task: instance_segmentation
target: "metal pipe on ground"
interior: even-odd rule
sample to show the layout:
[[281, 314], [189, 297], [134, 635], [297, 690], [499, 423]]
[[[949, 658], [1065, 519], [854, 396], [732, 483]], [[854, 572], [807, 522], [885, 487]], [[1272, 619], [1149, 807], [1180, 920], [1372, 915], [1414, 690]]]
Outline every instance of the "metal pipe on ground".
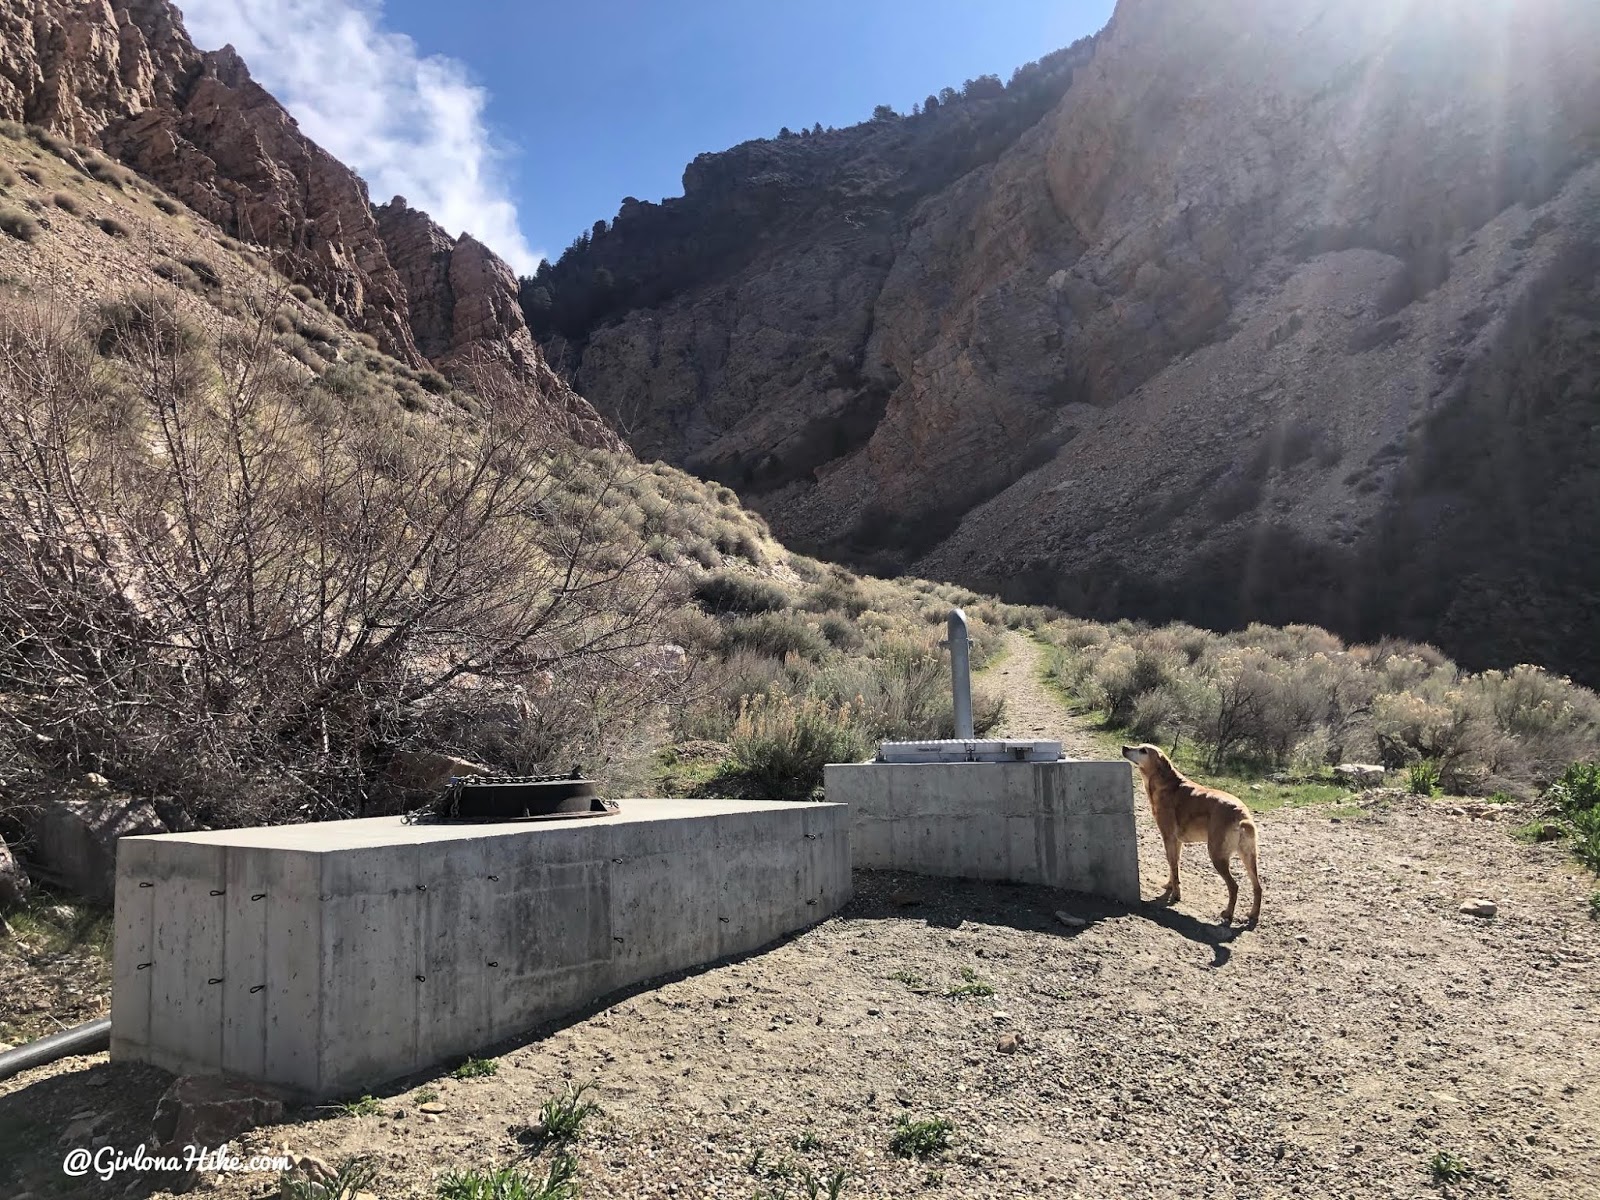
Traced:
[[91, 1054], [107, 1049], [110, 1042], [111, 1018], [98, 1019], [0, 1053], [0, 1080], [5, 1080], [23, 1071], [46, 1065], [68, 1056]]
[[970, 670], [970, 640], [967, 621], [962, 608], [953, 608], [948, 616], [948, 643], [951, 653], [952, 664], [955, 735], [956, 739], [971, 739], [975, 737], [972, 710]]

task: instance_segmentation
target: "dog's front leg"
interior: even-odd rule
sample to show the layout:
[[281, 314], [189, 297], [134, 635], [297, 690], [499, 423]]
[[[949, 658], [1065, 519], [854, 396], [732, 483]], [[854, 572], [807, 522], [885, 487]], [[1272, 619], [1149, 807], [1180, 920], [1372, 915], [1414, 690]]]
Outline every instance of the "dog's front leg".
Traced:
[[1175, 831], [1170, 835], [1163, 832], [1164, 840], [1169, 869], [1169, 877], [1165, 888], [1158, 900], [1168, 903], [1175, 903], [1180, 900], [1179, 867], [1181, 843]]

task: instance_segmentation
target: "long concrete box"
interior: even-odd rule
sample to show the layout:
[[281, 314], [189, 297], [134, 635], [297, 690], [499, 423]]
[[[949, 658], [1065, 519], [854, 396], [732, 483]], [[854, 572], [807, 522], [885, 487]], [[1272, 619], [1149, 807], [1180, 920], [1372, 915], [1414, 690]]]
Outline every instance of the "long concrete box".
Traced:
[[149, 1062], [171, 1071], [221, 1073], [278, 1085], [318, 1100], [360, 1093], [391, 1079], [458, 1058], [648, 978], [750, 951], [833, 914], [851, 895], [847, 810], [836, 805], [626, 799], [616, 816], [496, 825], [407, 824], [395, 818], [122, 839], [118, 847], [111, 1054], [116, 1060]]
[[1044, 763], [876, 763], [826, 766], [825, 798], [849, 806], [853, 863], [857, 867], [892, 869], [927, 875], [1037, 884], [1103, 896], [1129, 904], [1140, 897], [1132, 767], [1127, 761], [1063, 761]]

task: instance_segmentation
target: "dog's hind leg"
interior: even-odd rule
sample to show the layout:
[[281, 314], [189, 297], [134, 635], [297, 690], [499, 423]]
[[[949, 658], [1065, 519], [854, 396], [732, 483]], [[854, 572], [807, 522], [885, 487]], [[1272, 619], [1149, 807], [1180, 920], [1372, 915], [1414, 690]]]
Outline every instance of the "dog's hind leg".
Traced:
[[1215, 868], [1222, 877], [1228, 887], [1228, 903], [1220, 918], [1221, 924], [1231, 924], [1234, 916], [1238, 894], [1238, 884], [1230, 869], [1231, 852], [1226, 839], [1220, 843], [1214, 839], [1209, 847], [1211, 860]]
[[1253, 888], [1253, 903], [1248, 919], [1249, 924], [1255, 924], [1259, 919], [1262, 901], [1263, 891], [1259, 876], [1256, 832], [1252, 821], [1246, 820], [1240, 825], [1239, 853]]

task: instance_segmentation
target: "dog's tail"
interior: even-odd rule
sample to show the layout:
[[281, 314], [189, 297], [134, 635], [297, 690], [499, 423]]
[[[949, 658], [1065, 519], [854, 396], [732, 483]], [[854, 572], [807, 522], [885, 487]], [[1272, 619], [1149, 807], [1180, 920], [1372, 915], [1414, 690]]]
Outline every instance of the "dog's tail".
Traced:
[[1239, 825], [1238, 852], [1253, 889], [1252, 920], [1259, 915], [1263, 891], [1259, 873], [1256, 828], [1252, 818], [1246, 817]]

